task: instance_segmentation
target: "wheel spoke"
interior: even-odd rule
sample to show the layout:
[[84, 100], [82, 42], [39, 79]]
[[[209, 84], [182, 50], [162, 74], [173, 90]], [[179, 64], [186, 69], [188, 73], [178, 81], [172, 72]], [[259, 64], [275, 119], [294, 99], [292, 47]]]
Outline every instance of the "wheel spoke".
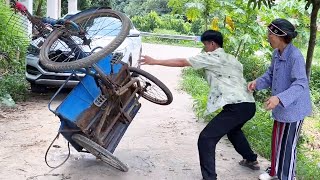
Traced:
[[163, 105], [167, 105], [171, 103], [173, 98], [172, 99], [172, 95], [170, 91], [163, 83], [153, 76], [145, 71], [142, 70], [137, 68], [131, 67], [129, 69], [131, 73], [131, 77], [133, 78], [137, 78], [138, 79], [142, 89], [140, 92], [141, 96], [150, 101], [157, 104]]
[[[84, 11], [71, 17], [69, 20], [77, 24], [83, 32], [76, 32], [68, 26], [64, 26], [54, 31], [48, 36], [43, 45], [46, 48], [42, 48], [40, 54], [41, 58], [40, 59], [43, 65], [52, 70], [71, 70], [89, 67], [94, 63], [102, 59], [115, 50], [127, 36], [130, 26], [130, 21], [124, 14], [108, 9], [99, 9], [93, 10]], [[58, 57], [58, 53], [55, 54], [56, 51], [63, 51], [64, 54]], [[63, 55], [67, 55], [66, 59], [57, 61], [60, 57], [64, 57]], [[103, 47], [98, 51], [91, 51], [97, 47]], [[54, 54], [57, 56], [49, 57], [49, 54]]]
[[95, 156], [100, 159], [104, 162], [113, 167], [122, 171], [128, 171], [128, 167], [123, 163], [116, 157], [111, 153], [104, 148], [93, 141], [82, 135], [78, 134], [74, 134], [72, 137], [73, 140], [78, 144], [84, 148]]

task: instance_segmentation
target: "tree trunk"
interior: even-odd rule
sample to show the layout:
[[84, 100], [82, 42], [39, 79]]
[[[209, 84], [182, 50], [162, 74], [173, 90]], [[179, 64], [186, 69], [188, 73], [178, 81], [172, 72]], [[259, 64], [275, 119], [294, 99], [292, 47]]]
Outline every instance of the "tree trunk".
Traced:
[[42, 14], [41, 13], [42, 5], [44, 0], [38, 0], [39, 3], [36, 10], [35, 15], [36, 16], [41, 16]]
[[312, 63], [313, 56], [314, 50], [316, 44], [317, 26], [317, 17], [320, 6], [320, 4], [318, 3], [314, 3], [312, 7], [312, 10], [310, 20], [310, 33], [308, 49], [307, 53], [306, 64], [306, 71], [308, 79], [310, 80]]

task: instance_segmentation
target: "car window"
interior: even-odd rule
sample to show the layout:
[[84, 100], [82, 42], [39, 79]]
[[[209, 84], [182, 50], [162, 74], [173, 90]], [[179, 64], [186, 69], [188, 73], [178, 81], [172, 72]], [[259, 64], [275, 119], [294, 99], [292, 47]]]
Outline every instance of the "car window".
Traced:
[[118, 19], [110, 17], [99, 17], [101, 18], [96, 18], [92, 21], [91, 22], [89, 21], [87, 22], [85, 27], [84, 27], [89, 36], [94, 36], [92, 35], [98, 36], [96, 35], [105, 36], [117, 36], [119, 33], [121, 29], [122, 25], [121, 21]]

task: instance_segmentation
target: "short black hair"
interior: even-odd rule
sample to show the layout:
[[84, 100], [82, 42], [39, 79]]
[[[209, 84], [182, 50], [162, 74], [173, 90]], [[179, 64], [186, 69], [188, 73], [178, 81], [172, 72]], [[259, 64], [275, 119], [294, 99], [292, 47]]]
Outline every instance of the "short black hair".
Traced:
[[213, 41], [217, 44], [222, 48], [223, 46], [223, 38], [222, 34], [218, 31], [212, 30], [208, 30], [204, 32], [201, 36], [201, 42], [208, 41]]

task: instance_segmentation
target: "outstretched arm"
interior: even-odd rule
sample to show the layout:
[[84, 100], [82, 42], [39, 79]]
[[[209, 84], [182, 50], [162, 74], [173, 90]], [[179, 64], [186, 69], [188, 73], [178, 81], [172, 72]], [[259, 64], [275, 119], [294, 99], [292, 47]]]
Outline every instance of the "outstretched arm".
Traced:
[[159, 65], [173, 67], [181, 67], [190, 66], [192, 65], [188, 62], [186, 58], [177, 58], [162, 60], [155, 59], [149, 56], [140, 56], [142, 57], [140, 61], [141, 64], [144, 65]]

